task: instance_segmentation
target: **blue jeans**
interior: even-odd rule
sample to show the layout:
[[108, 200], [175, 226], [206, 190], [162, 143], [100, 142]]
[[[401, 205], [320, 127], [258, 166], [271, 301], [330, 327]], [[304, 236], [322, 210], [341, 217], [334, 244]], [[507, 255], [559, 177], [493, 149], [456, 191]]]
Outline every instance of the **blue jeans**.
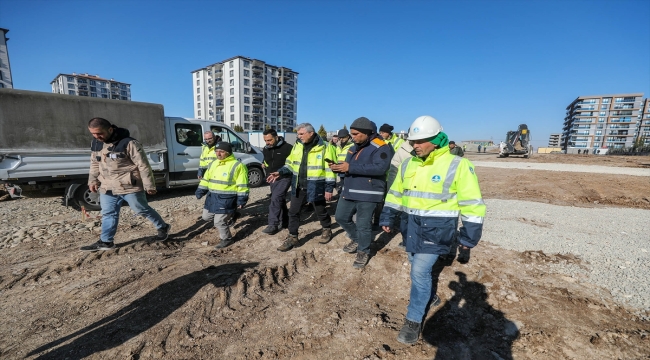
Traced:
[[160, 229], [166, 226], [166, 224], [158, 213], [148, 205], [147, 199], [144, 191], [129, 194], [115, 195], [110, 191], [105, 194], [100, 193], [100, 200], [102, 219], [102, 223], [100, 240], [104, 242], [112, 242], [118, 226], [121, 204], [125, 201], [129, 204], [130, 208], [138, 215], [140, 215], [152, 222], [156, 229]]
[[[347, 233], [352, 240], [358, 244], [358, 252], [370, 253], [370, 245], [372, 241], [372, 219], [377, 203], [360, 201], [351, 201], [343, 198], [339, 198], [336, 210], [335, 217], [337, 222]], [[352, 219], [356, 212], [356, 224]]]
[[409, 261], [411, 264], [411, 270], [410, 274], [411, 282], [410, 298], [407, 310], [406, 319], [418, 323], [422, 323], [430, 304], [431, 300], [435, 294], [433, 293], [432, 274], [432, 269], [439, 256], [438, 254], [411, 253], [407, 253]]

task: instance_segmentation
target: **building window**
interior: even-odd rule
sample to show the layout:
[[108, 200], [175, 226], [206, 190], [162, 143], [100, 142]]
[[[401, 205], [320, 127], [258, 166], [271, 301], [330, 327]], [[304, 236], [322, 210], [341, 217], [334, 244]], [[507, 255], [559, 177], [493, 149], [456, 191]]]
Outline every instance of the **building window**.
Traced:
[[201, 96], [199, 95], [197, 95], [197, 99], [196, 97], [197, 101], [199, 101], [201, 100]]
[[197, 80], [200, 76], [199, 72], [194, 73], [196, 74], [196, 75]]
[[275, 94], [271, 94], [271, 99], [274, 100], [276, 99], [277, 95]]
[[234, 67], [234, 61], [230, 61], [229, 63], [229, 67], [232, 68]]
[[230, 120], [233, 121], [235, 120], [234, 114], [231, 114], [230, 116]]
[[198, 110], [198, 115], [199, 117], [202, 116], [202, 111], [200, 110]]
[[250, 71], [248, 70], [244, 70], [244, 76], [246, 77], [250, 76]]
[[244, 103], [245, 103], [249, 104], [250, 102], [250, 97], [244, 97]]
[[97, 97], [97, 94], [95, 93], [91, 93], [91, 97]]
[[234, 95], [234, 88], [230, 88], [230, 95]]
[[102, 94], [102, 98], [108, 98], [108, 95], [106, 94]]
[[202, 89], [198, 88], [197, 89], [197, 93], [198, 93], [202, 92], [200, 90]]
[[67, 79], [68, 82], [74, 82], [74, 77], [70, 76], [68, 76]]
[[248, 79], [244, 79], [244, 85], [246, 86], [250, 86], [250, 80]]
[[230, 103], [233, 104], [235, 99], [233, 98], [235, 97], [230, 97]]
[[69, 90], [69, 95], [74, 95], [77, 93], [73, 90]]
[[120, 84], [120, 89], [126, 90], [127, 88], [127, 86], [123, 84], [121, 86]]
[[245, 68], [249, 68], [250, 66], [250, 61], [245, 60], [243, 61], [243, 65]]
[[245, 130], [249, 130], [250, 128], [250, 127], [249, 123], [244, 123], [244, 128]]
[[93, 86], [97, 84], [96, 83], [94, 80], [90, 80], [89, 84]]
[[201, 107], [201, 103], [197, 103], [197, 107], [200, 108]]
[[246, 114], [244, 116], [244, 120], [246, 121], [250, 121], [250, 115]]
[[234, 77], [234, 70], [230, 70], [229, 75], [230, 77]]
[[271, 86], [271, 91], [275, 92], [276, 90], [276, 86], [274, 85]]
[[121, 99], [123, 100], [127, 100], [129, 99], [125, 96], [122, 96]]
[[[127, 95], [127, 91], [121, 91], [121, 95], [126, 96]], [[92, 91], [92, 88], [91, 89]]]
[[271, 83], [276, 84], [277, 84], [277, 78], [273, 77], [272, 78]]
[[234, 86], [234, 79], [230, 79], [230, 83], [229, 81], [230, 86]]
[[68, 89], [73, 89], [75, 88], [75, 84], [68, 83]]
[[96, 92], [96, 90], [97, 92], [96, 87], [90, 87], [90, 91], [92, 92]]
[[196, 81], [196, 85], [199, 86], [200, 86], [200, 81], [198, 78]]
[[244, 112], [250, 112], [250, 106], [244, 106]]
[[271, 116], [276, 116], [276, 110], [272, 110], [271, 112]]
[[230, 106], [230, 112], [234, 112], [235, 110], [234, 111], [234, 106]]
[[245, 95], [249, 95], [250, 93], [250, 89], [248, 88], [244, 88], [244, 93]]

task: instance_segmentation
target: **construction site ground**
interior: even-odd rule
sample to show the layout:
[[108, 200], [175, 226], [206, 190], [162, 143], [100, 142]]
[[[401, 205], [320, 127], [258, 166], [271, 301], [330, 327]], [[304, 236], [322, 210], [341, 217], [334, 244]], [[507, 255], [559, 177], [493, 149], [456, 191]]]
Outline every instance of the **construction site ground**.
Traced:
[[[621, 304], [591, 283], [554, 272], [551, 264], [564, 261], [587, 267], [578, 257], [567, 254], [509, 251], [489, 242], [481, 242], [467, 264], [442, 259], [434, 268], [441, 304], [429, 310], [420, 342], [410, 347], [395, 340], [403, 322], [409, 295], [409, 265], [398, 234], [377, 233], [370, 262], [363, 271], [352, 268], [353, 256], [340, 250], [348, 241], [342, 229], [334, 223], [332, 242], [319, 245], [320, 226], [310, 211], [302, 214], [304, 222], [300, 229], [301, 246], [286, 253], [276, 251], [288, 230], [269, 237], [260, 231], [267, 225], [268, 186], [251, 190], [251, 200], [234, 228], [238, 242], [226, 249], [214, 250], [219, 234], [208, 224], [197, 222], [203, 204], [189, 188], [163, 192], [151, 198], [151, 203], [173, 226], [168, 242], [154, 242], [151, 223], [131, 215], [125, 206], [116, 239], [117, 250], [93, 253], [79, 252], [79, 247], [98, 240], [99, 219], [82, 219], [79, 211], [61, 206], [60, 194], [30, 194], [24, 199], [0, 202], [1, 227], [19, 229], [3, 238], [0, 253], [0, 358], [11, 359], [373, 359], [650, 359], [648, 314]], [[513, 169], [476, 166], [484, 198], [530, 201], [560, 206], [650, 209], [650, 177], [644, 176]], [[497, 159], [495, 153], [466, 153], [472, 161], [523, 162], [649, 168], [649, 157], [584, 156], [559, 154], [537, 155], [530, 159], [515, 158]], [[333, 215], [335, 202], [328, 208]]]

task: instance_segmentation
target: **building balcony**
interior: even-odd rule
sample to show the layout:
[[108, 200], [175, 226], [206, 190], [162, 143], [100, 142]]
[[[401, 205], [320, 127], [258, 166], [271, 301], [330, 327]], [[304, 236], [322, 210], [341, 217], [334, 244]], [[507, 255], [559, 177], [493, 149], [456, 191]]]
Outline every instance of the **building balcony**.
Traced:
[[252, 75], [252, 78], [257, 79], [263, 79], [263, 76], [261, 75]]
[[263, 86], [258, 84], [254, 84], [253, 86], [252, 84], [252, 88], [257, 89], [261, 89], [259, 90], [263, 89]]
[[223, 72], [221, 71], [223, 70], [215, 70], [214, 72], [214, 76], [217, 77], [221, 76]]
[[254, 105], [263, 105], [263, 102], [259, 100], [255, 100], [251, 103]]
[[223, 82], [223, 79], [220, 77], [218, 77], [214, 79], [215, 83], [217, 83], [218, 84]]
[[262, 71], [265, 69], [262, 66], [254, 65], [252, 66], [252, 70]]
[[263, 97], [263, 93], [261, 92], [253, 92], [252, 95], [254, 97], [262, 98]]
[[215, 103], [215, 107], [220, 108], [221, 108], [225, 105], [224, 104], [223, 100], [217, 100]]

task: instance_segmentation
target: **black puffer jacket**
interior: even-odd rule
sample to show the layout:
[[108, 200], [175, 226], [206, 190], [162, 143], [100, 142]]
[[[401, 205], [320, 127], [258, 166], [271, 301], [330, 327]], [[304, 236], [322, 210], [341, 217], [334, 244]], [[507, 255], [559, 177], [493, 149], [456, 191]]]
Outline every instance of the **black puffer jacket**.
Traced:
[[263, 148], [264, 162], [266, 169], [267, 173], [275, 172], [285, 165], [286, 159], [290, 154], [293, 146], [285, 141], [283, 137], [278, 137], [278, 142], [275, 146], [271, 147], [266, 146]]

